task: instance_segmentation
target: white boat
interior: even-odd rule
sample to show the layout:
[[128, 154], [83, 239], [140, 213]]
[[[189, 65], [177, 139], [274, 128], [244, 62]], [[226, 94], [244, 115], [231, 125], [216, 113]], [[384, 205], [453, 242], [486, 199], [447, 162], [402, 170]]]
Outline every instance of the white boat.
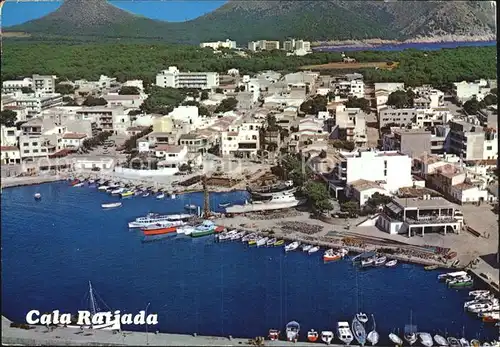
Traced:
[[184, 221], [188, 220], [194, 216], [190, 214], [161, 215], [154, 213], [149, 213], [144, 217], [138, 217], [133, 221], [128, 223], [128, 228], [137, 228], [146, 227], [150, 225], [162, 222], [166, 222], [179, 221], [179, 220]]
[[266, 244], [269, 239], [268, 237], [263, 237], [259, 239], [258, 239], [256, 243], [256, 245], [257, 247], [266, 245]]
[[230, 240], [231, 238], [231, 237], [227, 232], [223, 232], [215, 235], [216, 239], [220, 242], [221, 241]]
[[367, 336], [366, 331], [363, 324], [356, 318], [354, 318], [352, 322], [352, 326], [351, 327], [353, 334], [355, 338], [361, 346], [364, 346], [366, 342], [366, 338]]
[[394, 333], [390, 333], [389, 335], [389, 339], [396, 345], [398, 346], [402, 346], [403, 344], [403, 340], [398, 336]]
[[367, 339], [372, 345], [372, 346], [377, 344], [379, 340], [379, 335], [377, 331], [376, 330], [376, 325], [374, 317], [374, 316], [372, 313], [373, 326], [372, 330], [368, 333], [367, 338]]
[[489, 295], [490, 293], [490, 291], [488, 290], [474, 290], [469, 292], [469, 296], [477, 297], [478, 296]]
[[144, 192], [142, 196], [145, 197], [147, 197], [151, 194], [149, 192], [145, 192], [145, 194]]
[[285, 246], [285, 252], [287, 252], [295, 250], [300, 246], [300, 242], [296, 241], [294, 242], [293, 242]]
[[286, 336], [288, 341], [293, 342], [297, 342], [299, 335], [300, 329], [300, 325], [299, 323], [295, 321], [290, 321], [286, 326]]
[[465, 271], [457, 271], [459, 272], [446, 273], [438, 275], [438, 279], [441, 280], [452, 278], [455, 278], [467, 276], [469, 274]]
[[117, 202], [115, 203], [109, 203], [101, 204], [101, 207], [107, 209], [121, 207], [122, 205], [122, 203], [121, 202]]
[[362, 259], [361, 262], [361, 266], [364, 267], [368, 267], [373, 265], [375, 261], [375, 259], [373, 258], [369, 258], [365, 259]]
[[266, 246], [274, 246], [274, 245], [277, 241], [277, 239], [275, 238], [269, 238], [266, 243]]
[[459, 341], [461, 345], [461, 347], [470, 347], [470, 344], [468, 340], [464, 338], [461, 338]]
[[165, 194], [163, 193], [161, 193], [157, 195], [156, 198], [157, 199], [164, 199], [165, 198]]
[[185, 207], [185, 209], [189, 210], [193, 211], [191, 210], [195, 210], [197, 209], [197, 205], [191, 204], [187, 204], [183, 207]]
[[101, 191], [106, 191], [109, 187], [105, 185], [102, 185], [98, 187], [98, 190]]
[[315, 246], [313, 247], [308, 250], [308, 254], [311, 254], [316, 252], [320, 250], [320, 247], [319, 246]]
[[366, 323], [368, 320], [368, 318], [366, 314], [361, 312], [356, 314], [356, 318], [359, 322], [364, 323]]
[[124, 188], [119, 188], [117, 189], [116, 189], [112, 191], [111, 190], [111, 195], [118, 195], [124, 192], [125, 191], [127, 190]]
[[334, 335], [332, 331], [322, 331], [321, 334], [321, 340], [327, 344], [328, 345], [330, 344], [334, 337]]
[[337, 334], [339, 339], [347, 345], [348, 345], [352, 342], [354, 338], [353, 336], [350, 328], [348, 322], [338, 322], [337, 325]]
[[238, 240], [242, 238], [245, 234], [245, 231], [240, 231], [242, 232], [239, 232], [232, 236], [231, 239], [231, 240], [235, 241], [233, 240]]
[[375, 259], [374, 264], [375, 266], [379, 266], [384, 265], [387, 259], [385, 256], [381, 256], [383, 257], [379, 257]]
[[34, 199], [37, 200], [41, 199], [41, 194], [39, 193], [35, 193], [34, 195]]
[[242, 237], [241, 241], [243, 242], [247, 242], [254, 238], [255, 236], [256, 238], [256, 234], [255, 233], [251, 233], [249, 234], [248, 234]]
[[81, 183], [78, 183], [72, 186], [75, 187], [81, 187], [85, 184], [83, 182], [79, 182]]
[[307, 252], [314, 246], [311, 246], [313, 245], [303, 244], [301, 248], [302, 248], [302, 251]]
[[479, 304], [492, 304], [492, 300], [490, 299], [482, 299], [480, 300], [474, 300], [468, 301], [464, 303], [464, 309], [465, 309], [472, 305]]
[[448, 346], [448, 342], [447, 341], [443, 336], [437, 334], [435, 335], [434, 336], [434, 341], [440, 346]]
[[192, 233], [196, 231], [197, 230], [193, 227], [189, 226], [184, 226], [186, 227], [177, 228], [177, 233], [180, 234], [188, 235], [188, 236], [192, 234]]
[[433, 341], [432, 337], [429, 333], [423, 332], [419, 332], [418, 335], [420, 342], [424, 347], [432, 347], [433, 345]]
[[235, 205], [227, 207], [226, 210], [227, 213], [241, 213], [272, 210], [292, 208], [304, 204], [308, 199], [298, 199], [292, 194], [285, 194], [275, 193], [270, 200], [266, 201], [255, 201], [251, 203], [247, 203], [243, 205]]
[[397, 260], [395, 259], [393, 260], [391, 260], [384, 265], [387, 267], [393, 267], [397, 265]]

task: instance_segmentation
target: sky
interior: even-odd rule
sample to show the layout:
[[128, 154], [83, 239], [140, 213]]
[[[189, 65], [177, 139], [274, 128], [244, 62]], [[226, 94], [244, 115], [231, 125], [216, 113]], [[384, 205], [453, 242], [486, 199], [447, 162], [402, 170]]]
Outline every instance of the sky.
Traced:
[[[128, 11], [154, 19], [177, 22], [193, 19], [204, 14], [212, 11], [226, 3], [226, 0], [220, 0], [216, 1], [212, 0], [194, 1], [195, 0], [179, 1], [167, 0], [147, 1], [129, 0], [127, 1], [109, 1], [114, 5]], [[7, 0], [2, 9], [2, 27], [6, 27], [24, 22], [41, 17], [53, 11], [59, 7], [62, 2], [56, 1], [30, 1], [18, 2], [14, 0]]]

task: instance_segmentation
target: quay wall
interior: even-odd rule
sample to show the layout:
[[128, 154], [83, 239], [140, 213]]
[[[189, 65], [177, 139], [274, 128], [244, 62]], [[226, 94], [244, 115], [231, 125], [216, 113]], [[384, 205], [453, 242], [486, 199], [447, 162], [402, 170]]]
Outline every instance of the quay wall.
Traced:
[[39, 184], [55, 182], [64, 180], [64, 178], [60, 176], [30, 176], [28, 177], [4, 178], [3, 177], [1, 181], [1, 185], [2, 189], [15, 187], [22, 186], [35, 185]]

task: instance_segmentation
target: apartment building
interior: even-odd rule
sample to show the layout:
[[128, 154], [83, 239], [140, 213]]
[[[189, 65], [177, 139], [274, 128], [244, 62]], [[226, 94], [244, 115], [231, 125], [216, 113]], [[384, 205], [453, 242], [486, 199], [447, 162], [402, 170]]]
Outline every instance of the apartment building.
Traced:
[[248, 49], [252, 51], [261, 50], [279, 50], [280, 46], [280, 42], [279, 41], [259, 40], [259, 41], [248, 42]]
[[331, 139], [339, 139], [353, 142], [358, 146], [362, 146], [366, 144], [367, 140], [366, 115], [360, 108], [347, 108], [343, 105], [336, 106], [335, 119], [335, 124], [332, 130]]
[[[75, 118], [78, 120], [86, 120], [91, 122], [95, 124], [96, 128], [102, 131], [116, 132], [114, 123], [116, 118], [117, 120], [121, 116], [125, 116], [130, 117], [125, 114], [123, 107], [111, 107], [94, 106], [90, 107], [84, 107], [80, 109], [75, 111]], [[132, 125], [124, 121], [123, 127], [127, 127]]]
[[182, 88], [191, 88], [210, 89], [219, 86], [219, 74], [216, 72], [180, 72], [175, 66], [171, 66], [166, 70], [161, 71], [156, 77], [156, 85], [161, 87]]
[[7, 127], [1, 124], [0, 129], [0, 143], [4, 146], [18, 146], [18, 137], [21, 133], [22, 132], [15, 127]]
[[229, 39], [224, 40], [226, 41], [206, 42], [200, 43], [200, 47], [203, 48], [209, 47], [215, 50], [222, 48], [235, 49], [236, 49], [236, 41], [233, 41]]
[[492, 88], [496, 87], [496, 80], [487, 80], [481, 79], [474, 82], [465, 82], [467, 81], [457, 82], [453, 83], [452, 94], [458, 102], [463, 103], [475, 97], [480, 101], [484, 99], [485, 96], [489, 94]]
[[249, 158], [256, 157], [257, 153], [260, 148], [260, 134], [259, 130], [263, 124], [254, 120], [242, 120], [230, 125], [228, 131], [221, 132], [220, 141], [220, 154], [226, 157], [230, 156], [232, 157]]
[[38, 158], [45, 158], [64, 148], [62, 142], [62, 137], [65, 132], [65, 128], [56, 126], [51, 120], [47, 120], [37, 117], [21, 125], [21, 134], [19, 137], [19, 147], [22, 160], [34, 160]]
[[87, 137], [87, 135], [82, 133], [78, 133], [68, 132], [69, 133], [65, 133], [62, 137], [62, 146], [65, 148], [75, 150], [81, 147], [83, 143], [83, 142]]
[[418, 156], [422, 154], [428, 154], [432, 153], [431, 146], [431, 132], [429, 131], [418, 129], [395, 129], [392, 133], [384, 135], [382, 139], [382, 149], [388, 151], [398, 151], [411, 157]]
[[25, 78], [21, 80], [9, 80], [3, 81], [2, 86], [2, 93], [12, 93], [17, 91], [21, 91], [23, 88], [27, 88], [33, 90], [33, 79], [31, 78]]
[[63, 102], [61, 94], [55, 93], [50, 94], [46, 93], [37, 92], [33, 94], [23, 94], [19, 91], [13, 96], [17, 107], [21, 107], [25, 108], [26, 112], [26, 118], [30, 119], [38, 115], [43, 111], [52, 107], [61, 106]]
[[383, 107], [378, 110], [379, 116], [379, 128], [382, 128], [392, 124], [400, 126], [407, 126], [412, 124], [416, 120], [417, 114], [417, 110], [414, 108], [398, 109], [390, 107]]
[[55, 93], [55, 89], [56, 81], [57, 77], [53, 75], [42, 75], [34, 74], [32, 77], [34, 91], [37, 92], [45, 93], [50, 94]]
[[341, 80], [334, 83], [334, 91], [336, 95], [343, 95], [346, 97], [351, 97], [364, 98], [365, 96], [364, 87], [364, 83], [362, 79], [354, 79], [352, 80]]
[[213, 145], [215, 141], [212, 141], [211, 138], [212, 136], [199, 132], [193, 132], [195, 133], [184, 134], [180, 136], [179, 143], [182, 146], [186, 146], [189, 153], [206, 153]]
[[291, 39], [289, 40], [284, 41], [283, 45], [283, 49], [290, 52], [295, 51], [300, 51], [298, 50], [309, 52], [307, 51], [311, 51], [311, 45], [309, 41]]
[[455, 154], [466, 161], [473, 160], [483, 160], [492, 159], [494, 160], [498, 158], [498, 129], [494, 128], [482, 127], [479, 123], [475, 124], [460, 120], [453, 120], [450, 122], [449, 143], [448, 152]]
[[425, 85], [426, 86], [417, 87], [411, 90], [415, 93], [416, 97], [414, 101], [417, 108], [439, 108], [444, 106], [444, 93], [441, 91]]

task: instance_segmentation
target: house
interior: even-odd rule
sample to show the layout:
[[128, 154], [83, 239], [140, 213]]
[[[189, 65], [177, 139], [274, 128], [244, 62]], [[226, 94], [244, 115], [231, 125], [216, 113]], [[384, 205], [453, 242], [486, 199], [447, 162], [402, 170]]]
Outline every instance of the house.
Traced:
[[478, 124], [475, 124], [460, 120], [452, 120], [449, 124], [450, 128], [449, 137], [449, 147], [446, 152], [455, 154], [462, 157], [463, 160], [473, 160], [494, 159], [498, 159], [498, 137], [497, 128], [493, 128], [483, 127]]
[[20, 164], [21, 162], [21, 157], [19, 148], [15, 146], [2, 146], [0, 147], [1, 153], [1, 163], [4, 164]]
[[360, 108], [346, 108], [344, 105], [336, 106], [335, 119], [335, 125], [332, 131], [331, 139], [339, 139], [353, 142], [358, 146], [364, 146], [367, 141], [366, 114]]
[[184, 160], [188, 153], [187, 146], [169, 145], [158, 145], [154, 150], [154, 154], [157, 158], [166, 160], [171, 161], [175, 161], [179, 162]]
[[474, 82], [465, 82], [467, 81], [457, 82], [453, 83], [452, 90], [452, 94], [456, 101], [463, 103], [475, 97], [479, 101], [483, 100], [485, 96], [489, 94], [491, 89], [487, 80], [482, 79]]
[[205, 153], [212, 147], [213, 143], [211, 139], [212, 136], [209, 135], [205, 132], [195, 132], [181, 135], [179, 139], [179, 144], [188, 148], [188, 153]]
[[107, 101], [109, 106], [120, 106], [132, 108], [139, 108], [142, 104], [144, 100], [144, 98], [140, 95], [120, 95], [116, 93], [108, 93], [110, 94], [103, 95], [102, 98], [103, 98]]
[[0, 129], [0, 143], [4, 146], [17, 146], [18, 144], [18, 138], [21, 133], [22, 132], [15, 127], [7, 127], [1, 124]]
[[144, 131], [148, 129], [150, 127], [144, 126], [133, 126], [126, 128], [125, 134], [130, 137], [133, 136], [137, 135]]
[[34, 160], [35, 158], [46, 157], [64, 148], [62, 142], [62, 136], [67, 130], [63, 127], [58, 127], [51, 121], [37, 117], [21, 125], [21, 133], [19, 137], [19, 148], [21, 153], [21, 157], [23, 160], [27, 159]]
[[351, 198], [359, 202], [360, 207], [364, 206], [371, 197], [376, 193], [384, 195], [391, 196], [391, 194], [384, 189], [378, 184], [375, 182], [361, 179], [352, 182], [348, 185], [346, 187], [345, 193], [347, 197]]
[[62, 137], [62, 144], [64, 148], [77, 149], [81, 147], [83, 143], [83, 141], [87, 138], [87, 134], [73, 133], [69, 132], [71, 133], [65, 133]]
[[97, 156], [93, 156], [83, 157], [79, 156], [73, 159], [73, 166], [75, 170], [91, 170], [98, 167], [101, 171], [112, 171], [115, 166], [115, 161], [113, 158]]
[[222, 131], [220, 138], [220, 154], [223, 156], [244, 157], [249, 158], [257, 156], [257, 153], [260, 148], [260, 129], [262, 125], [261, 122], [257, 122], [253, 120], [242, 120], [234, 124], [230, 125], [228, 131]]
[[27, 113], [26, 118], [29, 119], [34, 117], [38, 115], [43, 111], [52, 107], [60, 106], [63, 104], [62, 95], [57, 93], [44, 93], [38, 92], [30, 94], [22, 94], [21, 92], [17, 92], [13, 96], [16, 102], [16, 106], [20, 107], [25, 108]]

